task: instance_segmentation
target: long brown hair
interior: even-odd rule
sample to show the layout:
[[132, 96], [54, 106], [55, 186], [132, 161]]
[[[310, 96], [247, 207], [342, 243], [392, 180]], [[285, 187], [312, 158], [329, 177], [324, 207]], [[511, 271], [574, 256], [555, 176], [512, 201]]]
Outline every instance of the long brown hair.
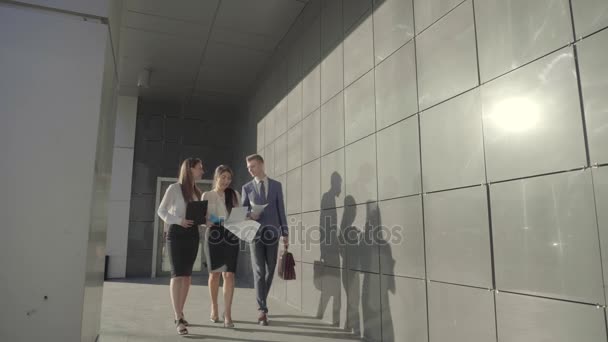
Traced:
[[180, 168], [179, 181], [183, 197], [186, 203], [193, 201], [193, 195], [197, 194], [195, 198], [200, 199], [202, 194], [201, 190], [197, 186], [191, 170], [191, 168], [196, 167], [199, 163], [202, 164], [201, 160], [197, 158], [188, 158], [183, 161]]
[[[230, 213], [232, 208], [238, 205], [238, 200], [235, 192], [232, 188], [228, 187], [225, 191], [225, 202], [228, 213]], [[234, 174], [232, 170], [229, 166], [225, 165], [219, 165], [215, 170], [213, 185], [213, 190], [217, 190], [219, 183], [219, 179], [223, 173], [228, 172], [231, 176], [231, 178], [234, 178]]]

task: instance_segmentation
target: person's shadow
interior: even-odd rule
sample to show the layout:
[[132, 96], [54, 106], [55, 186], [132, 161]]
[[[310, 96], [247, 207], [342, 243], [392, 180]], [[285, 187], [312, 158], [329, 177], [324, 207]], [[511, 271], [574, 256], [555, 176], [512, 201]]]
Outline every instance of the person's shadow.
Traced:
[[[388, 292], [395, 293], [395, 284], [393, 276], [387, 276], [383, 278], [382, 274], [394, 274], [394, 263], [391, 247], [385, 236], [388, 231], [382, 224], [381, 213], [377, 202], [369, 202], [365, 204], [365, 219], [363, 227], [357, 227], [353, 225], [357, 214], [357, 207], [354, 198], [348, 195], [345, 199], [345, 208], [340, 233], [348, 252], [346, 256], [347, 263], [343, 263], [343, 283], [346, 289], [347, 301], [347, 317], [345, 328], [358, 336], [362, 336], [367, 340], [395, 341], [393, 322], [388, 297]], [[381, 274], [348, 270], [371, 270], [376, 269], [373, 264], [378, 262], [381, 256], [383, 261], [381, 268]]]
[[342, 191], [342, 176], [337, 172], [332, 172], [330, 189], [321, 197], [321, 206], [319, 231], [320, 235], [320, 261], [323, 266], [323, 285], [321, 289], [321, 296], [317, 311], [317, 317], [322, 318], [327, 309], [330, 300], [332, 300], [331, 321], [332, 325], [336, 326], [340, 326], [341, 292], [341, 273], [344, 271], [339, 268], [341, 265], [340, 260], [341, 256], [337, 248], [339, 244], [338, 237], [338, 218], [336, 200], [340, 195]]
[[360, 337], [362, 329], [359, 311], [361, 301], [360, 286], [361, 286], [359, 273], [354, 271], [349, 271], [350, 268], [359, 269], [359, 253], [347, 253], [347, 249], [354, 252], [358, 248], [360, 240], [360, 231], [353, 225], [357, 214], [356, 200], [351, 196], [346, 196], [344, 202], [344, 208], [342, 220], [340, 224], [339, 239], [339, 246], [338, 250], [342, 260], [342, 285], [346, 291], [346, 319], [344, 328]]
[[344, 329], [360, 336], [374, 340], [380, 338], [385, 341], [395, 341], [394, 330], [388, 294], [395, 292], [395, 282], [393, 276], [387, 276], [378, 281], [378, 275], [374, 273], [355, 271], [374, 269], [371, 264], [379, 261], [375, 256], [382, 257], [381, 274], [394, 274], [394, 262], [391, 247], [387, 240], [388, 229], [382, 225], [381, 213], [377, 202], [369, 202], [365, 204], [365, 216], [364, 227], [355, 227], [356, 211], [364, 205], [357, 206], [355, 198], [349, 195], [345, 197], [343, 215], [339, 222], [336, 200], [340, 195], [342, 187], [342, 177], [335, 171], [331, 177], [331, 187], [323, 195], [321, 200], [320, 235], [320, 249], [324, 280], [321, 289], [321, 298], [318, 306], [317, 317], [323, 317], [332, 299], [331, 321], [335, 327], [340, 325], [340, 312], [342, 304], [341, 285], [346, 291], [346, 319]]
[[[385, 261], [381, 263], [380, 270], [380, 281], [375, 283], [374, 278], [378, 279], [376, 274], [365, 272], [363, 276], [362, 291], [362, 296], [361, 300], [363, 308], [363, 333], [364, 337], [374, 340], [391, 341], [395, 340], [393, 322], [390, 307], [390, 300], [388, 300], [388, 292], [395, 293], [394, 266], [395, 261], [392, 256], [392, 249], [386, 238], [390, 232], [387, 228], [382, 225], [382, 221], [380, 209], [377, 202], [368, 202], [366, 205], [366, 213], [365, 226], [363, 234], [363, 238], [359, 240], [360, 247], [365, 248], [372, 248], [377, 255]], [[371, 269], [370, 262], [379, 262], [381, 259], [371, 258], [361, 259], [361, 266], [365, 266], [365, 269]], [[373, 336], [373, 332], [378, 332], [377, 336]], [[391, 276], [384, 276], [381, 274], [390, 274]], [[373, 255], [368, 252], [367, 255]]]

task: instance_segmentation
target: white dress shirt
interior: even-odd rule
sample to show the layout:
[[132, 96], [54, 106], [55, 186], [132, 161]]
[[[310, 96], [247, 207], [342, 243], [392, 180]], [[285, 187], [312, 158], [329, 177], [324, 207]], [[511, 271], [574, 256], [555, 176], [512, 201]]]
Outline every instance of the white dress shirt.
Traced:
[[260, 194], [261, 194], [261, 181], [265, 182], [264, 183], [265, 191], [265, 196], [266, 196], [265, 200], [267, 200], [268, 196], [268, 186], [269, 186], [268, 182], [268, 178], [266, 175], [263, 179], [254, 178], [254, 181], [257, 193]]
[[[158, 216], [165, 222], [164, 231], [168, 232], [169, 226], [175, 224], [180, 225], [185, 217], [187, 205], [183, 197], [180, 184], [175, 182], [168, 187], [157, 211]], [[194, 193], [193, 200], [197, 201], [199, 200]]]
[[[219, 218], [227, 218], [229, 215], [225, 203], [225, 197], [220, 196], [216, 191], [209, 191], [202, 194], [202, 200], [207, 200], [208, 202], [207, 206], [207, 210], [208, 218], [212, 214]], [[237, 205], [235, 206], [240, 206], [240, 197], [238, 191], [235, 191], [236, 197], [236, 201]]]

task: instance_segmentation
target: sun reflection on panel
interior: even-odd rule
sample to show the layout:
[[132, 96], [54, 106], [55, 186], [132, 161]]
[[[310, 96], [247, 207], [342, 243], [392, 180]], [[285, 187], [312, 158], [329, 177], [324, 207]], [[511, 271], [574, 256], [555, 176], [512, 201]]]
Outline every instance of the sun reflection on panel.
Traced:
[[516, 133], [527, 131], [535, 127], [540, 122], [540, 112], [538, 104], [526, 97], [511, 97], [497, 103], [489, 117], [493, 122], [506, 131]]

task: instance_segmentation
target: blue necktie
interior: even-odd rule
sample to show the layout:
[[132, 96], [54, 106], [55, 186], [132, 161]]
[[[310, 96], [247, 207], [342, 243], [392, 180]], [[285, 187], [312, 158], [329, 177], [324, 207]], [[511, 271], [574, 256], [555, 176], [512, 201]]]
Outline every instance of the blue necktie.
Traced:
[[262, 197], [263, 203], [266, 203], [266, 191], [263, 179], [261, 182], [260, 180], [260, 196]]

